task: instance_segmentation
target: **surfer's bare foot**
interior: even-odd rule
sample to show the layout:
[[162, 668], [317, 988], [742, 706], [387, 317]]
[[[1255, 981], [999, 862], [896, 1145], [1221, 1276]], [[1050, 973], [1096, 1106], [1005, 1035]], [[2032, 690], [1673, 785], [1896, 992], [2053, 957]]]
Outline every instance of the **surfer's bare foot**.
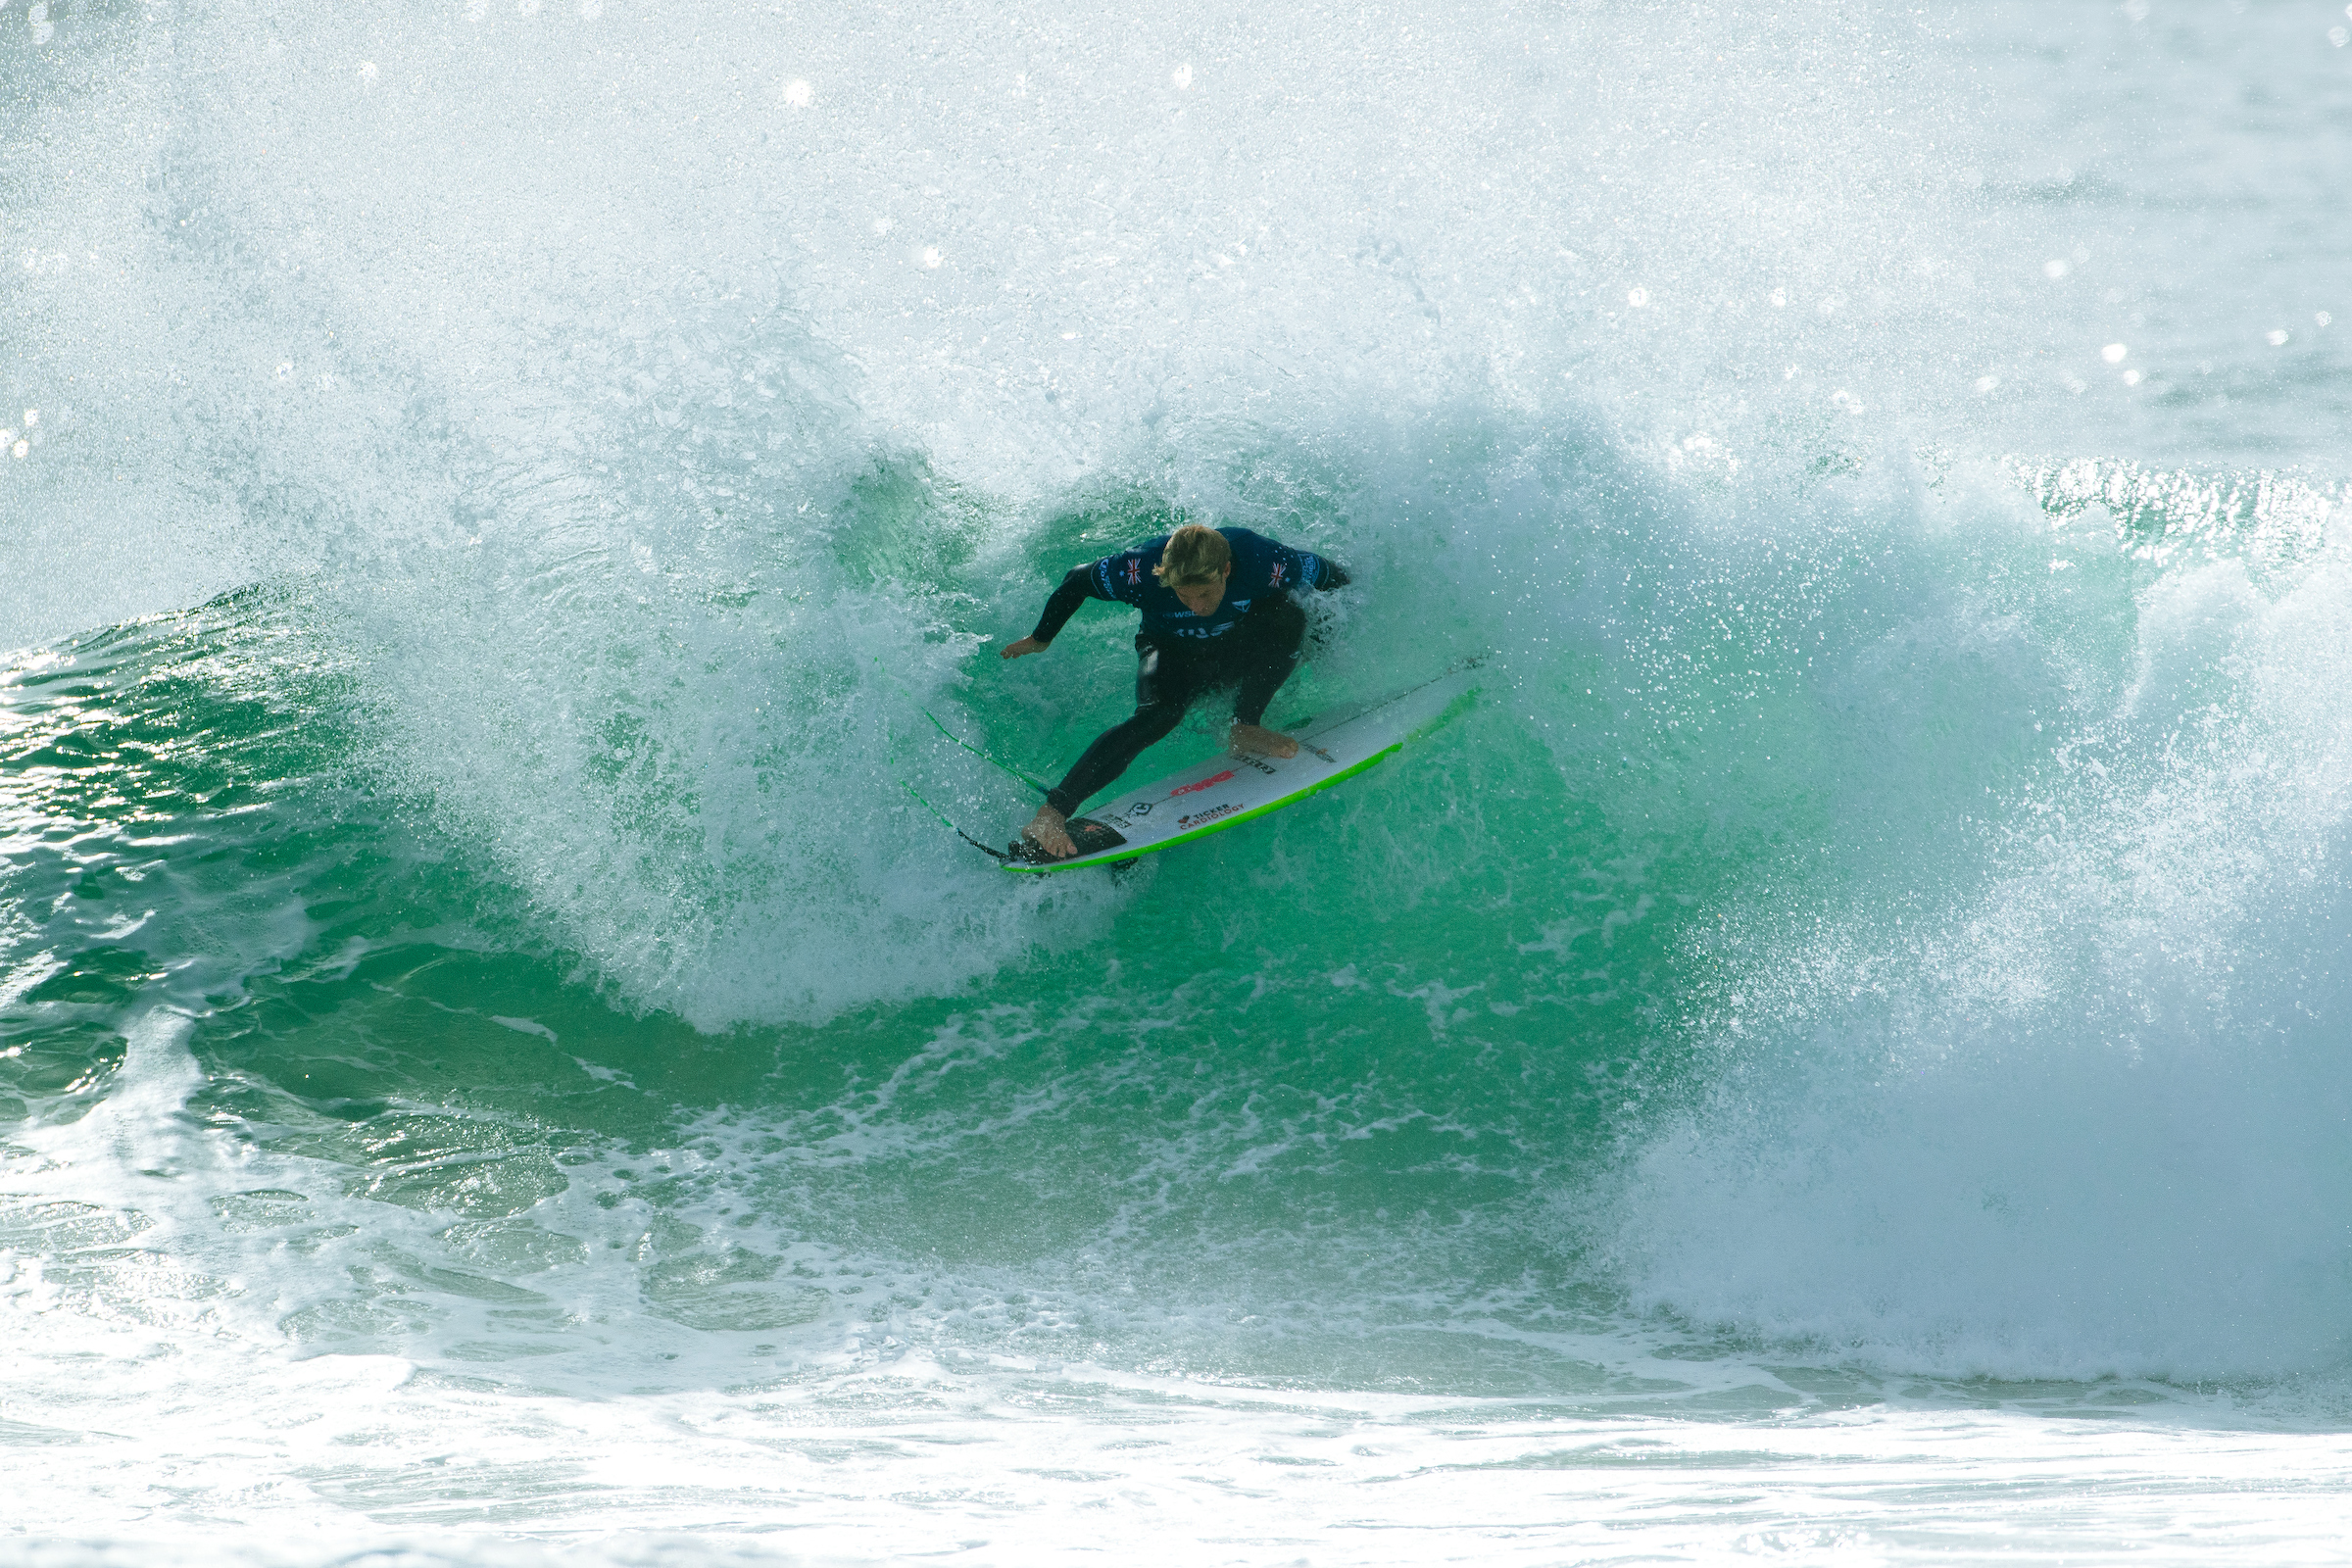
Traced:
[[1066, 815], [1047, 805], [1036, 815], [1022, 830], [1022, 836], [1040, 849], [1049, 857], [1055, 859], [1067, 858], [1076, 854], [1076, 846], [1065, 830]]
[[1280, 759], [1294, 758], [1299, 750], [1298, 742], [1288, 736], [1257, 725], [1236, 723], [1231, 730], [1230, 744], [1233, 749], [1256, 753]]

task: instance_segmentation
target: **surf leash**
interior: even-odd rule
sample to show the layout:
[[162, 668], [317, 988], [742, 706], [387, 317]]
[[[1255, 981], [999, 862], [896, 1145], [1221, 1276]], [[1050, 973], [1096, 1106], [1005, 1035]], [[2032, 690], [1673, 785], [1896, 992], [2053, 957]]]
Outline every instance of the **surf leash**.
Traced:
[[1000, 860], [1010, 860], [1014, 857], [997, 850], [966, 833], [925, 797], [908, 781], [902, 779], [901, 783], [907, 793], [928, 809], [947, 827], [967, 843]]
[[950, 729], [930, 710], [915, 700], [914, 695], [886, 668], [877, 658], [874, 662], [883, 673], [942, 735], [957, 746], [995, 766], [1042, 794], [1050, 793], [1051, 787], [987, 752], [966, 742]]

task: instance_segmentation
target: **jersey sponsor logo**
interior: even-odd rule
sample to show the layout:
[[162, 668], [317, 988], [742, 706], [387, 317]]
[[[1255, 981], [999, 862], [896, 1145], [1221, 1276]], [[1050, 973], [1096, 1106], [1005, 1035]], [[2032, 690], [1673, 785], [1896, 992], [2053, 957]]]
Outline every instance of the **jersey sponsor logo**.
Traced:
[[[1203, 639], [1221, 636], [1234, 629], [1239, 624], [1239, 616], [1234, 616], [1206, 625], [1180, 625], [1164, 624], [1154, 631], [1154, 635], [1163, 635]], [[1187, 612], [1184, 619], [1197, 619]]]
[[1128, 808], [1126, 814], [1132, 820], [1138, 820], [1149, 815], [1152, 811], [1155, 803], [1147, 801], [1137, 803]]
[[1186, 827], [1207, 823], [1231, 814], [1243, 808], [1240, 803], [1227, 803], [1198, 813], [1182, 815], [1178, 820], [1178, 827]]
[[1233, 769], [1228, 769], [1211, 777], [1193, 784], [1179, 787], [1171, 791], [1169, 798], [1200, 792], [1232, 779], [1236, 776]]

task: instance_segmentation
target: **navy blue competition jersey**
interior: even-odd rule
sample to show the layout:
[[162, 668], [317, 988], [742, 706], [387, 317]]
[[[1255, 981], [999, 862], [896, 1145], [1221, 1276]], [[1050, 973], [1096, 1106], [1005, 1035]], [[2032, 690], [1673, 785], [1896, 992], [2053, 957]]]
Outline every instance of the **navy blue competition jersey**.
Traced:
[[1143, 612], [1142, 634], [1149, 639], [1208, 640], [1226, 635], [1256, 605], [1302, 587], [1326, 591], [1346, 584], [1345, 570], [1313, 554], [1295, 550], [1245, 528], [1220, 528], [1232, 552], [1232, 570], [1222, 602], [1208, 615], [1195, 615], [1154, 573], [1169, 537], [1164, 535], [1070, 571], [1051, 598], [1032, 636], [1049, 644], [1084, 599], [1090, 598], [1131, 605]]

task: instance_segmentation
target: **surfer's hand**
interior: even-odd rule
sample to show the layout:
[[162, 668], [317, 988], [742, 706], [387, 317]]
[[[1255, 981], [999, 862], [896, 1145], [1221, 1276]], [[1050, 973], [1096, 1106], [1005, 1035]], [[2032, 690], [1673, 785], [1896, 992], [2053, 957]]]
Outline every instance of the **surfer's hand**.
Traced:
[[1020, 639], [1005, 646], [1001, 650], [1001, 657], [1006, 661], [1046, 650], [1051, 645], [1032, 636], [1025, 636]]
[[1238, 723], [1232, 727], [1229, 743], [1233, 750], [1252, 752], [1279, 759], [1295, 758], [1299, 749], [1298, 742], [1286, 735], [1259, 726]]

